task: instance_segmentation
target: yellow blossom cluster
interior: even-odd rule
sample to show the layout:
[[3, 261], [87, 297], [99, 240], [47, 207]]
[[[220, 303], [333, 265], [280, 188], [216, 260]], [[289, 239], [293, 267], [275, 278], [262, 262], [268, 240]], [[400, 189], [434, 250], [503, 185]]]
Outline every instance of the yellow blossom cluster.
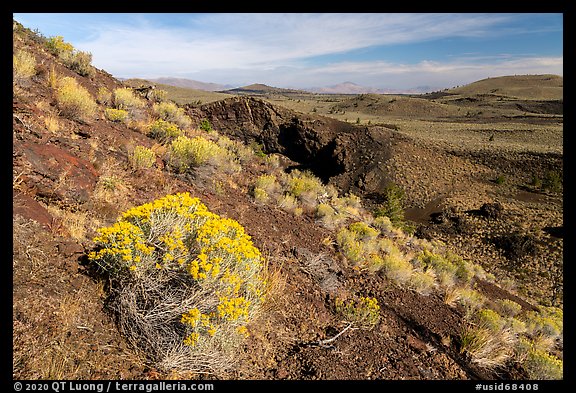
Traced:
[[335, 304], [336, 310], [347, 322], [357, 325], [359, 327], [370, 329], [374, 327], [378, 322], [380, 317], [380, 307], [376, 298], [366, 297], [360, 297], [358, 301], [351, 300], [347, 302], [337, 298]]
[[150, 256], [154, 251], [154, 246], [147, 245], [143, 230], [138, 227], [128, 222], [120, 221], [109, 227], [102, 228], [98, 229], [99, 235], [92, 239], [102, 247], [97, 251], [91, 251], [88, 255], [89, 260], [94, 261], [105, 270], [116, 272], [120, 269], [127, 268], [133, 271], [138, 263]]

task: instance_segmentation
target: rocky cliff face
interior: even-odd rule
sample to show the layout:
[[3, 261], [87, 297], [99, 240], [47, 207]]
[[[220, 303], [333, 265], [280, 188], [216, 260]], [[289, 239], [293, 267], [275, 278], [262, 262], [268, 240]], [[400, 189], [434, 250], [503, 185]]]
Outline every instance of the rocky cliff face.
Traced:
[[187, 107], [189, 114], [198, 119], [208, 119], [214, 128], [235, 138], [240, 139], [247, 143], [254, 142], [261, 144], [267, 153], [281, 153], [299, 164], [304, 169], [308, 169], [326, 182], [332, 183], [345, 192], [352, 191], [364, 194], [374, 194], [383, 189], [390, 179], [382, 169], [384, 163], [391, 157], [392, 151], [404, 138], [390, 129], [382, 127], [363, 127], [321, 116], [299, 114], [284, 108], [277, 107], [259, 99], [247, 97], [235, 97], [204, 105], [198, 108]]

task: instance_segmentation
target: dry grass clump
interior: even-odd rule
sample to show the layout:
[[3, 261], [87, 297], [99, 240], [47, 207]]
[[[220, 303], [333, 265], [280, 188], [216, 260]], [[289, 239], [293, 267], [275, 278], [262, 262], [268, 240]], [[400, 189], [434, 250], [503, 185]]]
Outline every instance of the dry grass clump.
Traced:
[[[399, 284], [405, 284], [412, 278], [413, 272], [413, 266], [405, 256], [396, 246], [391, 246], [389, 250], [383, 257], [382, 265], [380, 269], [383, 274], [389, 279]], [[422, 279], [426, 277], [418, 277]]]
[[248, 325], [258, 314], [264, 299], [267, 286], [264, 260], [259, 251], [251, 244], [250, 238], [236, 221], [222, 218], [211, 212], [196, 198], [191, 198], [186, 192], [167, 196], [124, 212], [113, 226], [100, 229], [96, 239], [97, 249], [88, 255], [89, 260], [96, 264], [110, 276], [112, 284], [111, 305], [117, 315], [121, 330], [136, 347], [146, 354], [154, 365], [163, 370], [177, 370], [210, 373], [218, 373], [233, 367], [243, 339], [249, 334]]
[[56, 99], [62, 115], [71, 119], [77, 120], [90, 118], [94, 116], [97, 109], [97, 105], [90, 93], [77, 82], [75, 78], [65, 77], [57, 81]]
[[16, 82], [16, 81], [20, 82], [30, 78], [36, 74], [36, 61], [35, 56], [21, 49], [16, 52], [13, 56], [13, 81]]
[[489, 369], [493, 369], [502, 366], [512, 358], [514, 353], [514, 344], [516, 340], [515, 334], [509, 329], [500, 329], [496, 331], [491, 326], [481, 322], [478, 324], [466, 324], [460, 337], [460, 353], [467, 353], [470, 357], [472, 362], [477, 364], [482, 367]]
[[48, 116], [44, 118], [44, 123], [46, 128], [49, 132], [54, 133], [60, 130], [60, 125], [57, 116], [49, 115]]
[[418, 293], [422, 295], [428, 295], [432, 293], [437, 288], [436, 276], [433, 269], [426, 269], [422, 271], [418, 270], [414, 270], [409, 278], [407, 283], [408, 287], [412, 289]]
[[448, 304], [453, 306], [457, 304], [461, 305], [464, 309], [466, 313], [466, 316], [470, 316], [477, 310], [483, 307], [486, 302], [486, 297], [479, 292], [472, 288], [466, 287], [453, 287], [445, 292], [445, 302]]
[[143, 146], [136, 146], [129, 156], [129, 162], [133, 169], [146, 169], [152, 167], [156, 161], [156, 154], [150, 149]]
[[522, 310], [522, 306], [519, 304], [509, 299], [500, 299], [496, 301], [497, 308], [500, 314], [510, 317], [514, 317], [519, 314]]

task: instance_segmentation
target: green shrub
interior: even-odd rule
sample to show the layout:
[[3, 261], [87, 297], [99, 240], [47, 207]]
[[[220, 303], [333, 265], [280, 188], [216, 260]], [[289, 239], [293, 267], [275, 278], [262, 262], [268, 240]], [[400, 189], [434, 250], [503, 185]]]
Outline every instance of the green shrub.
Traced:
[[62, 61], [66, 67], [76, 72], [82, 76], [90, 76], [94, 74], [94, 69], [91, 65], [92, 55], [87, 52], [77, 51], [71, 44], [64, 41], [62, 36], [54, 36], [47, 39], [46, 44], [48, 50], [62, 60]]
[[542, 181], [542, 188], [551, 192], [558, 193], [562, 192], [563, 186], [563, 180], [560, 173], [556, 171], [547, 171]]
[[91, 64], [92, 60], [92, 54], [87, 52], [77, 51], [72, 52], [66, 52], [60, 55], [61, 59], [66, 66], [68, 68], [82, 76], [92, 76], [94, 73], [94, 69]]
[[425, 267], [433, 269], [441, 286], [449, 288], [455, 285], [456, 276], [458, 269], [453, 263], [441, 255], [434, 253], [425, 248], [417, 257], [417, 258]]
[[203, 119], [200, 124], [199, 128], [202, 130], [207, 132], [212, 131], [212, 126], [209, 121], [208, 119]]
[[105, 115], [108, 120], [115, 122], [124, 122], [127, 120], [128, 116], [128, 112], [122, 109], [106, 108], [105, 111]]
[[98, 266], [110, 277], [111, 289], [110, 306], [114, 309], [122, 333], [148, 356], [156, 368], [167, 372], [173, 370], [212, 373], [233, 369], [244, 339], [249, 333], [248, 326], [258, 315], [266, 295], [266, 280], [264, 260], [260, 252], [253, 244], [241, 225], [234, 220], [223, 218], [209, 211], [199, 200], [185, 193], [166, 196], [124, 212], [116, 223], [109, 227], [101, 228], [98, 236], [94, 238], [96, 249], [88, 254], [89, 261]]
[[340, 229], [336, 235], [336, 241], [340, 251], [345, 257], [359, 267], [366, 267], [366, 258], [369, 254], [378, 253], [379, 249], [379, 243], [374, 235], [378, 232], [364, 223], [355, 223]]
[[92, 117], [95, 113], [98, 106], [88, 91], [77, 82], [75, 78], [65, 77], [58, 81], [58, 85], [56, 93], [56, 99], [62, 115], [69, 118], [77, 120]]
[[403, 205], [404, 191], [400, 187], [393, 183], [386, 186], [383, 192], [384, 201], [373, 213], [375, 217], [385, 216], [388, 217], [395, 226], [403, 225], [404, 220], [404, 209]]
[[319, 179], [309, 172], [301, 172], [297, 170], [293, 170], [288, 177], [287, 192], [292, 195], [304, 204], [308, 206], [315, 207], [317, 204], [317, 196], [323, 192], [323, 185]]
[[477, 324], [484, 326], [495, 333], [499, 332], [505, 325], [505, 321], [498, 313], [493, 310], [484, 308], [479, 310], [474, 314], [473, 319]]
[[505, 183], [506, 179], [507, 178], [503, 175], [499, 175], [494, 181], [496, 184], [501, 185]]
[[131, 163], [132, 168], [137, 169], [146, 169], [152, 167], [156, 161], [156, 156], [154, 152], [150, 149], [143, 146], [136, 146], [134, 150], [129, 157], [130, 165]]
[[267, 156], [268, 155], [264, 152], [263, 147], [262, 145], [254, 141], [253, 141], [249, 144], [249, 148], [251, 148], [256, 156], [260, 158], [266, 158]]
[[354, 233], [356, 238], [360, 240], [367, 241], [376, 239], [379, 235], [379, 231], [373, 228], [364, 222], [355, 222], [348, 225], [348, 230]]
[[386, 235], [390, 234], [394, 229], [394, 227], [389, 217], [385, 216], [379, 216], [373, 219], [372, 226], [380, 230], [381, 234]]

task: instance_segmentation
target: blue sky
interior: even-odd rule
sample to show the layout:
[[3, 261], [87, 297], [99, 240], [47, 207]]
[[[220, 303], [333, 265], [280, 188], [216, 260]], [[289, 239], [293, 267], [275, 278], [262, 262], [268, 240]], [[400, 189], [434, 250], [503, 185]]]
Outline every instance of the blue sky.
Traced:
[[245, 14], [241, 13], [161, 14], [145, 13], [81, 13], [16, 13], [13, 18], [30, 29], [37, 29], [45, 36], [61, 35], [78, 49], [92, 53], [94, 65], [118, 77], [152, 78], [170, 76], [235, 86], [262, 83], [277, 87], [298, 88], [328, 86], [348, 81], [369, 87], [403, 89], [424, 86], [438, 88], [453, 87], [489, 77], [519, 74], [563, 74], [563, 15], [559, 13], [487, 13], [483, 14], [353, 13], [269, 13]]

